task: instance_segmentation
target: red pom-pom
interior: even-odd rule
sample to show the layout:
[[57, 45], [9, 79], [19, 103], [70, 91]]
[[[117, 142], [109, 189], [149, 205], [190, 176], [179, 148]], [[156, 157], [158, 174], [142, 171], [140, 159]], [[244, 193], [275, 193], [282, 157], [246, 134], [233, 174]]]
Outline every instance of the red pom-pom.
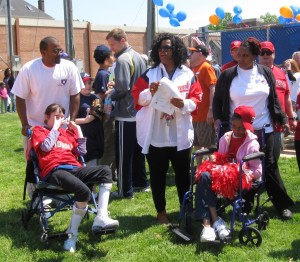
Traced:
[[[201, 174], [204, 172], [210, 172], [212, 182], [211, 187], [214, 192], [218, 195], [220, 195], [226, 198], [233, 199], [239, 187], [239, 165], [235, 163], [231, 163], [226, 155], [217, 152], [214, 153], [215, 161], [211, 161], [207, 160], [202, 163], [197, 169], [195, 179], [197, 183], [200, 181]], [[246, 171], [247, 175], [245, 173], [243, 167], [242, 182], [242, 189], [249, 190], [251, 187], [251, 183], [253, 176], [249, 174], [249, 170]]]

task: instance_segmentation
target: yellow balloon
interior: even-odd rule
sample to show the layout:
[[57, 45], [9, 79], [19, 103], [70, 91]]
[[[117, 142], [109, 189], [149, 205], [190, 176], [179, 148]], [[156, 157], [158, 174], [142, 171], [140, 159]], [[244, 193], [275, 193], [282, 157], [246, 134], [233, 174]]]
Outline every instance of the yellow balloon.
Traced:
[[280, 13], [282, 17], [287, 18], [292, 18], [294, 17], [293, 10], [288, 6], [282, 6], [280, 9]]
[[300, 14], [298, 14], [295, 18], [296, 20], [300, 22]]
[[218, 25], [219, 21], [219, 17], [215, 14], [212, 14], [209, 18], [209, 22], [213, 25]]

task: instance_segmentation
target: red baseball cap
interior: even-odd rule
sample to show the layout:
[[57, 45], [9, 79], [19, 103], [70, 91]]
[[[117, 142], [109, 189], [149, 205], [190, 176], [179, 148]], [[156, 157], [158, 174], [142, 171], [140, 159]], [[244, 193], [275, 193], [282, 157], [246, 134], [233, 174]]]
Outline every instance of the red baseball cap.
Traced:
[[234, 113], [238, 114], [242, 119], [243, 125], [245, 128], [253, 133], [254, 131], [252, 124], [254, 120], [256, 115], [254, 110], [253, 107], [247, 106], [238, 106], [234, 111]]
[[90, 80], [94, 80], [93, 79], [89, 74], [85, 72], [81, 72], [80, 74], [82, 79], [84, 83]]
[[239, 48], [242, 42], [238, 40], [234, 40], [236, 41], [231, 42], [230, 47], [230, 52], [232, 49]]
[[267, 49], [274, 53], [275, 49], [273, 44], [272, 43], [268, 41], [265, 41], [260, 43], [261, 47], [261, 49]]

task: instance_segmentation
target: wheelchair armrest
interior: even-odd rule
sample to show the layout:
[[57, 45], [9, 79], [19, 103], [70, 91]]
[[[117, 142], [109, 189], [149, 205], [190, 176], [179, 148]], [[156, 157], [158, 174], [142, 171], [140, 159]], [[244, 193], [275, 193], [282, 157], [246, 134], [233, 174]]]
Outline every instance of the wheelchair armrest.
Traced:
[[217, 151], [217, 148], [208, 148], [210, 149], [203, 148], [205, 149], [200, 149], [194, 152], [193, 153], [194, 156], [204, 155], [211, 154]]
[[243, 162], [246, 162], [254, 159], [261, 158], [262, 158], [266, 155], [262, 152], [255, 152], [257, 153], [253, 153], [248, 155], [243, 158]]

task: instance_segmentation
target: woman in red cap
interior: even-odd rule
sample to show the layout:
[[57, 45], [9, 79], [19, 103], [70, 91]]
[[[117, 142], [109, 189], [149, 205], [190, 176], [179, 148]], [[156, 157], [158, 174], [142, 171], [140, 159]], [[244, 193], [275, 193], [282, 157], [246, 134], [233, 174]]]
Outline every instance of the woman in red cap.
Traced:
[[[222, 240], [229, 236], [229, 231], [224, 220], [217, 216], [216, 208], [217, 200], [217, 195], [232, 198], [236, 192], [228, 192], [228, 188], [237, 188], [238, 178], [238, 170], [231, 168], [232, 164], [226, 165], [234, 159], [239, 163], [246, 155], [253, 153], [259, 152], [259, 144], [257, 140], [257, 136], [253, 134], [254, 130], [252, 124], [255, 117], [255, 112], [252, 107], [244, 106], [239, 106], [234, 111], [232, 118], [232, 130], [224, 134], [220, 139], [218, 152], [211, 156], [209, 161], [205, 161], [197, 170], [196, 179], [198, 182], [196, 189], [195, 202], [196, 206], [195, 215], [196, 220], [202, 219], [204, 228], [200, 236], [200, 241], [205, 242], [214, 241], [217, 237]], [[249, 187], [252, 178], [256, 180], [260, 179], [262, 174], [262, 167], [260, 159], [255, 159], [248, 162], [244, 171], [250, 179], [248, 181]], [[219, 160], [223, 164], [222, 168], [216, 171]], [[220, 184], [225, 182], [225, 175], [228, 179], [225, 187]], [[223, 179], [218, 179], [221, 175]], [[220, 185], [218, 188], [214, 185]], [[232, 182], [232, 186], [228, 183]], [[213, 227], [210, 226], [212, 222]], [[214, 162], [213, 166], [211, 162]]]

